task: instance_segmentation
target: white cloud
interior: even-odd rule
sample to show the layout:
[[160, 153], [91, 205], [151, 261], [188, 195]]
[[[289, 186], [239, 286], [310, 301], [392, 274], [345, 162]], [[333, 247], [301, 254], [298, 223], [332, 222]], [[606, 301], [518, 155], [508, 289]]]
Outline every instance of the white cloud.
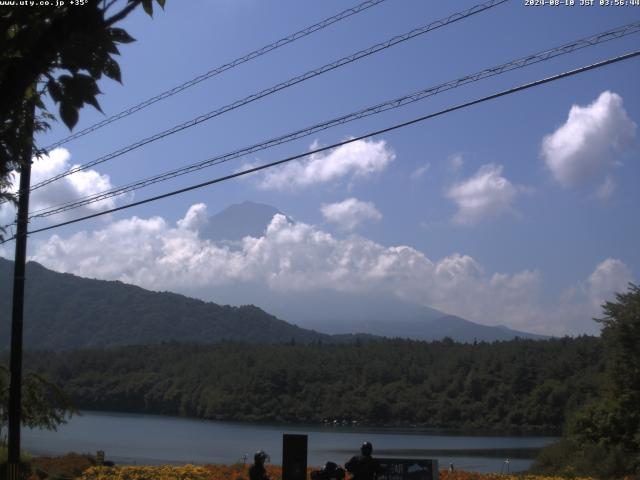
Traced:
[[355, 198], [348, 198], [341, 202], [322, 205], [321, 210], [324, 217], [327, 221], [335, 224], [341, 228], [347, 230], [352, 230], [366, 220], [378, 221], [382, 218], [382, 214], [378, 211], [373, 203], [361, 201]]
[[604, 181], [600, 184], [596, 190], [595, 194], [596, 198], [601, 200], [605, 200], [611, 197], [616, 188], [616, 183], [614, 179], [609, 175], [607, 175]]
[[191, 206], [184, 217], [177, 222], [178, 228], [195, 231], [200, 231], [200, 229], [208, 223], [207, 205], [199, 203]]
[[447, 160], [448, 167], [451, 172], [455, 173], [459, 172], [462, 168], [464, 164], [464, 160], [462, 155], [460, 154], [454, 154], [456, 155], [451, 155]]
[[[145, 219], [135, 217], [115, 222], [100, 230], [78, 233], [66, 238], [54, 235], [46, 241], [34, 245], [32, 259], [58, 271], [70, 272], [83, 276], [120, 280], [153, 289], [183, 290], [187, 288], [208, 287], [246, 281], [258, 281], [275, 291], [308, 291], [316, 289], [368, 292], [383, 291], [475, 320], [495, 323], [505, 319], [496, 303], [495, 298], [512, 298], [529, 294], [532, 288], [518, 276], [501, 275], [498, 280], [484, 274], [482, 267], [470, 256], [453, 254], [435, 262], [409, 246], [386, 247], [357, 235], [340, 239], [313, 226], [299, 222], [292, 225], [283, 215], [275, 215], [263, 238], [246, 237], [239, 248], [232, 248], [201, 239], [195, 231], [179, 227], [172, 227], [160, 217]], [[184, 225], [188, 215], [178, 223]], [[522, 299], [518, 299], [515, 304], [523, 305]]]
[[431, 166], [432, 165], [428, 162], [418, 167], [410, 174], [410, 178], [413, 180], [417, 180], [421, 178], [427, 173]]
[[435, 261], [410, 246], [385, 246], [356, 235], [341, 239], [310, 225], [299, 222], [292, 224], [282, 215], [275, 215], [264, 236], [258, 238], [246, 237], [238, 246], [230, 247], [199, 238], [191, 220], [202, 217], [206, 212], [203, 205], [196, 205], [174, 227], [160, 217], [144, 219], [136, 217], [114, 222], [99, 230], [77, 233], [68, 237], [54, 235], [45, 241], [33, 240], [31, 258], [52, 269], [94, 278], [115, 279], [157, 290], [172, 290], [188, 294], [192, 290], [222, 286], [240, 287], [248, 281], [274, 291], [286, 292], [328, 290], [344, 292], [390, 293], [400, 298], [439, 309], [483, 324], [502, 324], [513, 328], [556, 334], [594, 332], [598, 327], [589, 319], [599, 314], [599, 304], [614, 291], [625, 290], [627, 281], [631, 279], [631, 272], [620, 260], [608, 259], [601, 263], [587, 279], [570, 289], [555, 306], [544, 306], [539, 299], [543, 276], [537, 271], [525, 270], [514, 274], [490, 273], [472, 257], [457, 252]]
[[541, 154], [554, 179], [566, 187], [578, 185], [615, 164], [615, 152], [622, 152], [632, 141], [635, 135], [636, 125], [628, 116], [623, 106], [623, 99], [617, 94], [606, 90], [592, 103], [586, 106], [572, 105], [566, 122], [551, 134], [543, 137]]
[[474, 175], [466, 180], [455, 184], [446, 192], [446, 196], [457, 204], [458, 210], [452, 220], [456, 223], [470, 225], [475, 224], [486, 218], [513, 211], [513, 203], [519, 191], [519, 187], [513, 185], [509, 180], [502, 176], [503, 167], [495, 164], [488, 164], [482, 166]]
[[[90, 169], [72, 174], [33, 191], [30, 196], [30, 212], [34, 214], [43, 209], [47, 209], [83, 197], [92, 195], [112, 188], [109, 176]], [[33, 159], [31, 179], [31, 185], [35, 184], [76, 167], [69, 164], [71, 156], [68, 150], [61, 148], [53, 149], [48, 155]], [[48, 217], [52, 221], [58, 221], [93, 213], [115, 207], [116, 197], [90, 204], [68, 212]], [[12, 221], [15, 216], [15, 208], [9, 204], [3, 204], [0, 208], [0, 218], [4, 221]], [[12, 182], [11, 191], [18, 191], [19, 175], [16, 175]]]
[[[395, 153], [387, 146], [385, 141], [361, 140], [328, 151], [310, 155], [307, 160], [294, 161], [278, 168], [270, 169], [266, 172], [259, 183], [260, 188], [275, 190], [292, 190], [310, 186], [316, 184], [337, 181], [345, 177], [365, 177], [383, 171], [395, 158]], [[312, 150], [318, 148], [318, 144], [314, 142], [311, 147]]]
[[598, 308], [607, 300], [611, 300], [616, 292], [626, 292], [628, 284], [634, 279], [628, 266], [618, 259], [608, 258], [600, 263], [587, 279], [585, 288], [588, 296], [593, 306]]
[[615, 293], [627, 291], [628, 283], [635, 280], [628, 266], [619, 259], [607, 258], [598, 264], [593, 271], [584, 281], [578, 282], [564, 291], [557, 305], [547, 313], [548, 323], [558, 325], [551, 330], [558, 334], [564, 334], [563, 330], [573, 332], [585, 332], [591, 334], [597, 334], [600, 327], [593, 319], [602, 317], [602, 306], [605, 301], [615, 301]]

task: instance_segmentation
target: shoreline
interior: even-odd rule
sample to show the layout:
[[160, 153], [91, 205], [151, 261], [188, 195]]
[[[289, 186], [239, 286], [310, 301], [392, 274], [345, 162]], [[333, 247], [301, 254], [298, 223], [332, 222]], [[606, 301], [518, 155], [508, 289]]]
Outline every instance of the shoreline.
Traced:
[[75, 414], [81, 416], [83, 412], [96, 415], [113, 416], [127, 416], [175, 419], [199, 422], [206, 422], [242, 426], [272, 427], [290, 430], [307, 430], [320, 432], [333, 431], [340, 433], [383, 433], [396, 434], [474, 437], [525, 437], [560, 438], [560, 432], [535, 428], [509, 429], [472, 429], [435, 427], [417, 424], [372, 424], [360, 422], [356, 424], [311, 423], [302, 421], [296, 422], [258, 420], [252, 421], [246, 420], [220, 419], [157, 413], [114, 410], [98, 410], [82, 408]]
[[320, 425], [274, 426], [189, 419], [156, 415], [81, 411], [82, 415], [73, 417], [69, 423], [60, 427], [57, 432], [26, 429], [23, 433], [23, 448], [36, 455], [63, 455], [68, 452], [91, 453], [101, 450], [105, 451], [106, 458], [120, 464], [142, 465], [178, 464], [225, 464], [242, 463], [242, 458], [260, 449], [267, 451], [275, 464], [280, 463], [282, 456], [282, 433], [307, 434], [309, 439], [308, 450], [308, 465], [320, 466], [330, 461], [342, 463], [355, 454], [364, 440], [374, 444], [374, 454], [381, 457], [414, 458], [437, 458], [443, 466], [453, 462], [457, 468], [483, 472], [497, 472], [506, 458], [512, 459], [511, 470], [526, 470], [539, 449], [555, 441], [557, 437], [487, 436], [455, 436], [445, 431], [427, 431], [341, 427], [328, 427]]

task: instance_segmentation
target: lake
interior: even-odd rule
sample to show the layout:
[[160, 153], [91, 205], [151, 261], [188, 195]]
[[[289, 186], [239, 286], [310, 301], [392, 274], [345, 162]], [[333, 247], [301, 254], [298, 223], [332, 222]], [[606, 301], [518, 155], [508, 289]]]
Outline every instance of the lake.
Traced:
[[[148, 415], [96, 412], [84, 411], [54, 432], [23, 428], [22, 443], [25, 450], [40, 455], [57, 455], [73, 451], [83, 453], [104, 450], [107, 458], [119, 464], [206, 463], [221, 463], [228, 464], [240, 461], [246, 453], [251, 461], [255, 450], [264, 449], [271, 457], [271, 464], [282, 464], [282, 433], [308, 433], [310, 466], [319, 466], [330, 460], [343, 465], [365, 440], [374, 445], [374, 457], [438, 458], [442, 469], [453, 463], [454, 468], [482, 472], [500, 472], [508, 467], [512, 472], [525, 470], [530, 466], [535, 450], [555, 440], [555, 437], [511, 436], [476, 436], [407, 429], [378, 429], [354, 427], [338, 427], [315, 425], [260, 425]], [[504, 463], [509, 456], [509, 464]]]

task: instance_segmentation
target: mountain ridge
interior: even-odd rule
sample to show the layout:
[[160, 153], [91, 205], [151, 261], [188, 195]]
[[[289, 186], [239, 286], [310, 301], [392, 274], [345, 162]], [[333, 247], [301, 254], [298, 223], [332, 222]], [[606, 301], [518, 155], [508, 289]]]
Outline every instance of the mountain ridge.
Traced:
[[[332, 341], [331, 336], [289, 324], [253, 305], [236, 306], [220, 305], [170, 292], [154, 292], [118, 281], [88, 279], [71, 274], [54, 272], [35, 262], [28, 262], [26, 268], [24, 327], [25, 348], [63, 350], [84, 347], [106, 347], [139, 344], [155, 344], [167, 341], [190, 343], [213, 343], [223, 340], [232, 340], [253, 343], [267, 343]], [[0, 314], [4, 327], [0, 331], [0, 346], [8, 345], [10, 309], [10, 288], [0, 292]], [[6, 286], [11, 284], [13, 262], [0, 258], [0, 278]]]
[[[379, 291], [343, 292], [327, 289], [291, 294], [265, 289], [263, 285], [246, 283], [241, 286], [207, 287], [196, 293], [199, 298], [216, 299], [218, 303], [194, 298], [191, 290], [187, 295], [171, 292], [156, 292], [122, 282], [83, 278], [72, 274], [55, 272], [35, 262], [27, 262], [25, 314], [25, 346], [57, 350], [95, 346], [106, 347], [136, 344], [153, 344], [168, 341], [207, 343], [229, 340], [252, 343], [319, 342], [338, 343], [384, 337], [431, 341], [447, 337], [460, 342], [510, 340], [514, 338], [539, 339], [549, 338], [500, 326], [482, 325], [432, 308], [403, 301], [391, 294]], [[258, 237], [264, 235], [273, 215], [282, 214], [292, 223], [292, 219], [273, 206], [246, 201], [228, 207], [210, 217], [199, 232], [200, 237], [234, 248], [247, 235]], [[11, 288], [0, 291], [0, 319], [7, 328], [0, 329], [0, 349], [8, 343]], [[0, 280], [11, 286], [13, 262], [0, 258]]]

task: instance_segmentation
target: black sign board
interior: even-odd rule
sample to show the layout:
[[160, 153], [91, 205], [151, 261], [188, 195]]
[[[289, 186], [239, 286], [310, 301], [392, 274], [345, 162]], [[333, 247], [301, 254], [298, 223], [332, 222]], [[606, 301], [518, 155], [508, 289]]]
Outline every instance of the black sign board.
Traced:
[[293, 434], [283, 434], [283, 448], [282, 471], [282, 480], [306, 480], [307, 476], [307, 445], [308, 439], [307, 435]]
[[378, 480], [438, 480], [439, 476], [438, 467], [438, 460], [434, 459], [376, 458], [386, 472], [378, 476]]

